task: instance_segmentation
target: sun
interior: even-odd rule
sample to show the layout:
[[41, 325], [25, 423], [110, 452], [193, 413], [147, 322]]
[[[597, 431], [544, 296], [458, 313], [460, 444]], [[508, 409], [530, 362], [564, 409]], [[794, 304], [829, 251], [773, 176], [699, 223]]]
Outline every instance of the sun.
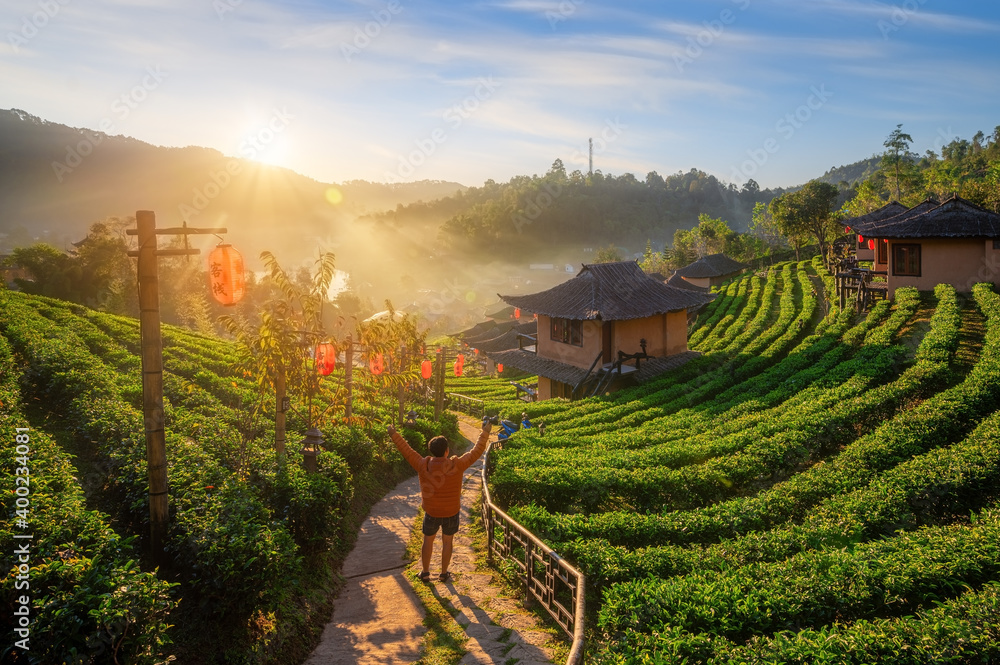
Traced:
[[239, 134], [237, 154], [243, 158], [265, 164], [277, 166], [287, 166], [293, 148], [291, 138], [287, 133], [287, 126], [277, 122], [273, 118], [268, 121], [248, 123]]

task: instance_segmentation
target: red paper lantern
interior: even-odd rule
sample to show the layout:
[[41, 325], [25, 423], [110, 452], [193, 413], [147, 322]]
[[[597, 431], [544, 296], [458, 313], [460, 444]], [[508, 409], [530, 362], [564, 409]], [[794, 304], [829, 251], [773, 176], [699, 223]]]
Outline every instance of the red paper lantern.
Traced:
[[858, 243], [861, 244], [864, 242], [864, 239], [862, 235], [858, 235], [857, 238]]
[[331, 343], [323, 343], [316, 346], [314, 359], [317, 373], [322, 376], [328, 376], [335, 369], [336, 359], [336, 347]]
[[454, 373], [457, 378], [463, 375], [464, 361], [465, 358], [463, 354], [458, 354], [455, 362], [453, 366]]
[[479, 353], [478, 349], [476, 348], [473, 349], [475, 355], [478, 355]]
[[245, 291], [244, 263], [241, 254], [228, 244], [220, 244], [209, 254], [209, 272], [210, 286], [213, 297], [222, 304], [228, 306], [233, 305], [243, 298]]
[[421, 364], [421, 376], [424, 380], [431, 378], [433, 370], [433, 363], [429, 360], [424, 360]]
[[514, 313], [514, 318], [519, 320], [521, 316], [521, 312], [520, 308], [515, 308]]
[[497, 369], [498, 373], [502, 373], [503, 371], [503, 365], [502, 363], [498, 363], [497, 365]]
[[381, 375], [384, 369], [384, 359], [382, 353], [378, 353], [377, 355], [370, 358], [369, 365], [371, 373], [375, 375]]
[[851, 231], [851, 227], [847, 226], [845, 226], [844, 231], [845, 234], [849, 234]]
[[874, 239], [869, 239], [868, 242], [868, 248], [873, 251], [875, 247], [875, 243]]

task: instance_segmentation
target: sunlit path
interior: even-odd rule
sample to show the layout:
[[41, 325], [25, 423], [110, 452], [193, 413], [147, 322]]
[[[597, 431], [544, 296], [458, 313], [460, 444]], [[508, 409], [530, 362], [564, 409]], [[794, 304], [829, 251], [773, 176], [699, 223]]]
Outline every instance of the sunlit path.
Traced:
[[354, 548], [346, 559], [342, 572], [347, 582], [336, 601], [332, 618], [324, 630], [321, 643], [306, 662], [307, 665], [372, 664], [411, 663], [418, 658], [422, 635], [426, 632], [422, 624], [424, 612], [408, 581], [403, 575], [405, 546], [412, 527], [420, 497], [417, 477], [413, 477], [401, 483], [374, 506], [363, 524]]
[[[373, 507], [342, 570], [347, 583], [334, 604], [334, 612], [323, 633], [321, 642], [304, 665], [389, 664], [411, 663], [419, 659], [424, 633], [424, 609], [404, 572], [406, 568], [403, 557], [420, 500], [418, 481], [415, 477], [401, 483]], [[481, 492], [481, 459], [467, 472], [463, 490], [462, 528], [455, 538], [450, 582], [432, 582], [434, 600], [455, 609], [454, 618], [469, 638], [464, 647], [467, 652], [459, 663], [503, 663], [515, 658], [520, 665], [538, 665], [551, 662], [550, 635], [541, 630], [535, 617], [525, 612], [518, 601], [504, 597], [500, 589], [491, 584], [491, 574], [475, 571], [476, 555], [468, 532], [469, 512]], [[478, 435], [478, 429], [472, 424], [460, 422], [461, 433], [467, 439]]]

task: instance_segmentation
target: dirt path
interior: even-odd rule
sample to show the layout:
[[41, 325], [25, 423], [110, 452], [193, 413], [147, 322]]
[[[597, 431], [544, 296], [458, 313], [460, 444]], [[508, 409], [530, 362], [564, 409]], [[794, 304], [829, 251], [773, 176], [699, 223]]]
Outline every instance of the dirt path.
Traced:
[[[424, 610], [403, 571], [408, 567], [403, 558], [420, 500], [418, 480], [414, 477], [400, 484], [373, 507], [342, 570], [347, 583], [334, 603], [333, 617], [325, 628], [319, 645], [303, 665], [394, 665], [415, 662], [419, 657], [426, 628], [422, 625]], [[520, 665], [538, 665], [551, 662], [551, 636], [541, 630], [535, 617], [525, 612], [517, 601], [503, 597], [501, 589], [492, 585], [490, 573], [476, 571], [476, 555], [468, 534], [469, 510], [481, 493], [481, 458], [466, 474], [463, 489], [461, 530], [455, 539], [451, 567], [452, 579], [444, 583], [435, 580], [440, 564], [440, 539], [437, 544], [431, 566], [433, 595], [442, 603], [453, 609], [455, 620], [468, 637], [460, 664], [516, 663]], [[460, 429], [467, 439], [477, 438], [479, 429], [472, 422], [460, 421]], [[419, 570], [419, 562], [408, 565]]]

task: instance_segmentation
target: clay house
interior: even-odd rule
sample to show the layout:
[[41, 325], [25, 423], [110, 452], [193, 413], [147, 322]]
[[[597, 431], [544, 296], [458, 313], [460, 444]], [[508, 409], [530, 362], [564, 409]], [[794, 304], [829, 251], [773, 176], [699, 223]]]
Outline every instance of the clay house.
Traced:
[[853, 246], [857, 260], [862, 261], [873, 261], [875, 257], [875, 247], [869, 247], [869, 238], [865, 237], [858, 229], [883, 222], [908, 210], [906, 206], [896, 201], [892, 201], [884, 206], [865, 215], [845, 221], [846, 228], [850, 230], [851, 236], [858, 236], [852, 240], [849, 249]]
[[976, 282], [991, 282], [1000, 286], [1000, 214], [987, 210], [959, 197], [954, 197], [942, 203], [928, 200], [899, 214], [874, 223], [859, 217], [846, 222], [854, 232], [874, 241], [874, 270], [886, 272], [888, 297], [892, 298], [897, 287], [911, 286], [928, 291], [940, 283], [952, 284], [959, 291], [968, 292]]
[[692, 285], [706, 289], [719, 285], [740, 274], [750, 266], [734, 260], [721, 253], [702, 257], [694, 262], [675, 271], [674, 275], [683, 279]]
[[507, 303], [522, 310], [537, 313], [537, 334], [533, 343], [521, 336], [518, 348], [487, 353], [493, 361], [538, 376], [537, 400], [559, 397], [572, 399], [613, 390], [626, 385], [647, 380], [682, 364], [695, 355], [687, 349], [687, 311], [710, 302], [715, 295], [670, 286], [646, 275], [635, 261], [596, 264], [585, 264], [577, 276], [548, 290], [533, 294], [500, 296]]

